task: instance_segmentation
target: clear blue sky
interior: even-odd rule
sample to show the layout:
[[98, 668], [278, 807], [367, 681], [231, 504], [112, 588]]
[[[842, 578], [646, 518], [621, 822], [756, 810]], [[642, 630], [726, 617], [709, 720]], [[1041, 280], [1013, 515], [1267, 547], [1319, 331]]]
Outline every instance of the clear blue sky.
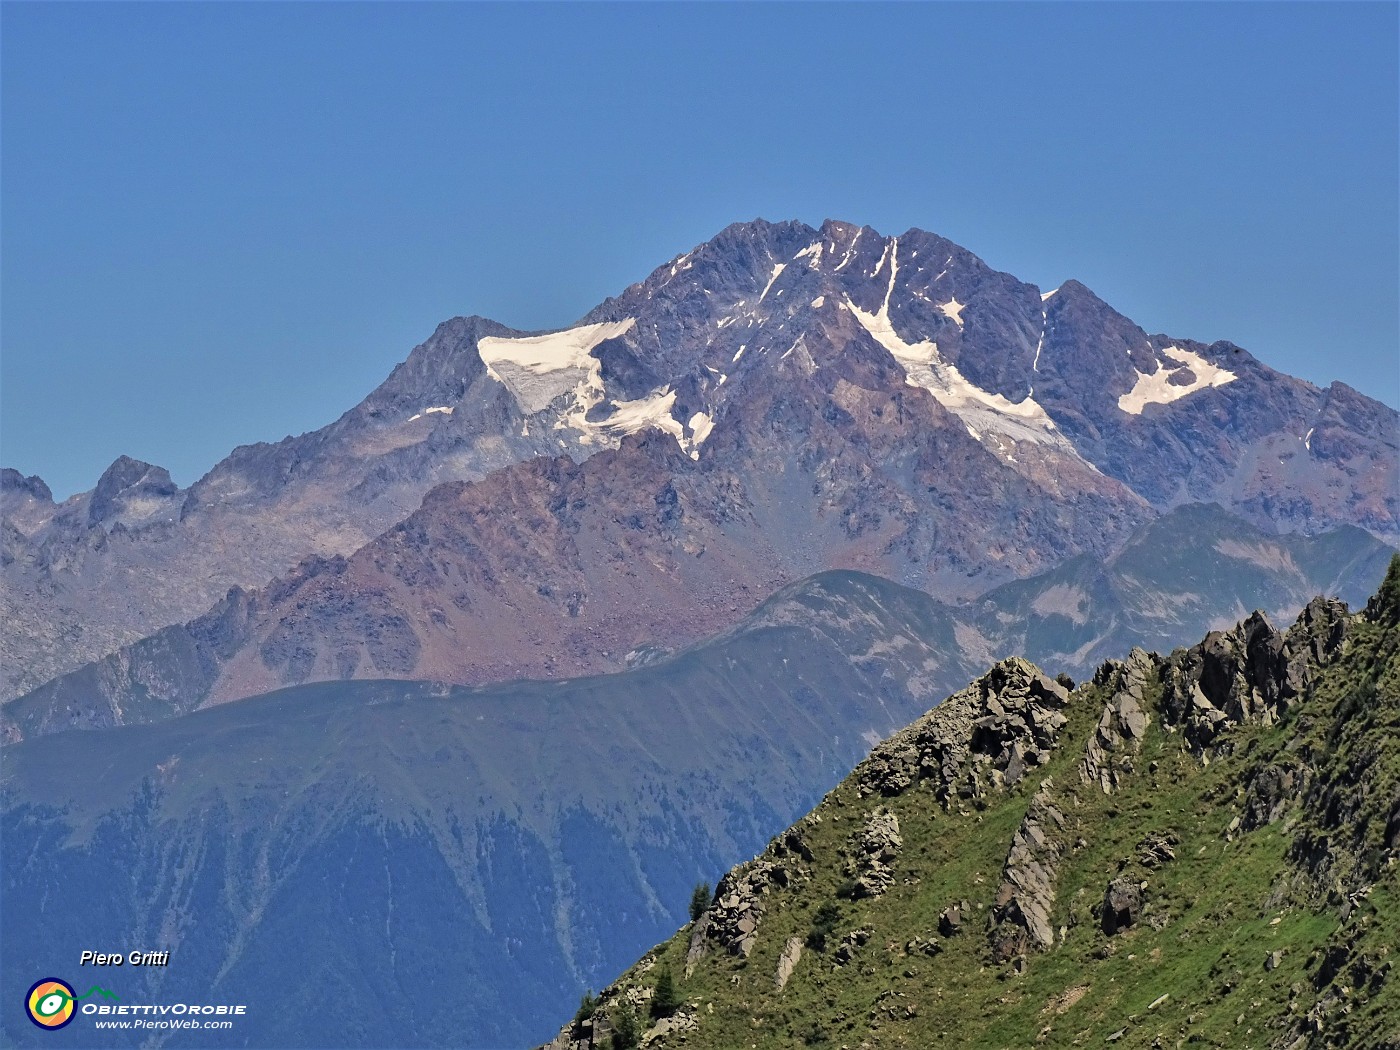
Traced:
[[845, 219], [895, 234], [915, 225], [956, 239], [995, 266], [1048, 288], [1075, 276], [1150, 331], [1243, 344], [1274, 366], [1321, 384], [1337, 377], [1393, 405], [1400, 403], [1397, 5], [734, 5], [4, 4], [3, 41], [0, 462], [43, 475], [61, 496], [87, 487], [122, 452], [162, 464], [187, 485], [236, 445], [322, 426], [361, 398], [444, 317], [478, 312], [519, 328], [559, 327], [736, 219]]

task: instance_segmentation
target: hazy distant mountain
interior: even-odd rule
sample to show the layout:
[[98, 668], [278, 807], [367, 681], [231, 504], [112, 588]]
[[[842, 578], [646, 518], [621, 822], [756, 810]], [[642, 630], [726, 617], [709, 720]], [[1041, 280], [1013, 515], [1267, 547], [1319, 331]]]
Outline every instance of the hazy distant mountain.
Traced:
[[[68, 974], [84, 947], [127, 944], [171, 951], [175, 966], [109, 974], [112, 989], [126, 1001], [205, 999], [256, 1004], [234, 1033], [182, 1033], [184, 1045], [345, 1046], [519, 1046], [547, 1037], [557, 1016], [683, 919], [692, 886], [758, 849], [846, 772], [868, 747], [971, 675], [945, 611], [920, 592], [860, 574], [829, 573], [784, 590], [723, 637], [658, 663], [609, 677], [464, 689], [397, 681], [319, 684], [262, 696], [151, 725], [98, 733], [72, 732], [7, 747], [0, 791], [5, 936], [0, 942], [0, 993], [17, 1003], [36, 974]], [[53, 1037], [5, 1011], [4, 1045], [35, 1045]]]
[[[54, 507], [41, 481], [5, 473], [3, 672], [11, 695], [211, 606], [231, 587], [261, 587], [306, 556], [345, 557], [407, 516], [434, 486], [505, 470], [482, 489], [447, 488], [432, 495], [420, 524], [457, 500], [468, 539], [526, 528], [476, 511], [503, 497], [514, 515], [533, 507], [582, 562], [617, 539], [569, 517], [604, 512], [560, 504], [563, 490], [609, 486], [607, 509], [619, 529], [641, 520], [657, 559], [724, 556], [750, 587], [748, 599], [726, 593], [727, 609], [697, 616], [691, 638], [739, 616], [772, 587], [825, 567], [869, 568], [951, 599], [1050, 568], [1075, 554], [1107, 554], [1141, 523], [1182, 502], [1214, 501], [1264, 528], [1313, 533], [1348, 524], [1387, 538], [1400, 534], [1395, 479], [1400, 463], [1396, 412], [1337, 383], [1324, 391], [1273, 371], [1237, 346], [1147, 335], [1073, 280], [1048, 293], [993, 269], [951, 242], [916, 229], [891, 239], [866, 227], [755, 222], [735, 225], [602, 304], [566, 332], [527, 335], [475, 317], [446, 322], [361, 404], [326, 428], [272, 445], [242, 447], [186, 491], [155, 466], [119, 458], [92, 491]], [[314, 657], [313, 677], [400, 673], [366, 653]], [[578, 584], [540, 598], [580, 606], [605, 602], [581, 567]], [[278, 660], [305, 660], [274, 645], [264, 681], [279, 681]], [[325, 575], [318, 562], [289, 578]]]
[[[160, 720], [200, 707], [308, 680], [396, 676], [473, 684], [522, 677], [555, 677], [632, 664], [724, 627], [820, 548], [780, 520], [760, 528], [749, 518], [728, 514], [690, 462], [657, 437], [575, 466], [564, 459], [523, 465], [474, 485], [434, 493], [422, 510], [347, 560], [314, 562], [262, 592], [235, 594], [207, 616], [160, 632], [13, 700], [0, 713], [0, 739]], [[1166, 651], [1259, 609], [1281, 618], [1293, 616], [1314, 593], [1360, 601], [1377, 586], [1393, 550], [1359, 528], [1341, 528], [1316, 537], [1268, 535], [1214, 505], [1187, 505], [1149, 522], [1107, 557], [1081, 554], [1038, 576], [1000, 586], [964, 606], [934, 602], [961, 657], [979, 666], [1018, 652], [1079, 678], [1108, 656], [1138, 645]], [[640, 498], [657, 509], [647, 515], [628, 511], [629, 500]]]

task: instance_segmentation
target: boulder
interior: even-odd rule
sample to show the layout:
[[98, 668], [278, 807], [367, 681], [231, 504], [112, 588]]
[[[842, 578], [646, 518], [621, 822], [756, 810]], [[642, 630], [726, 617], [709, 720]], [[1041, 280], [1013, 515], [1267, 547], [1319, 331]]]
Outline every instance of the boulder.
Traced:
[[1143, 904], [1142, 892], [1137, 882], [1124, 878], [1116, 878], [1109, 883], [1106, 889], [1100, 915], [1101, 925], [1105, 933], [1112, 936], [1136, 924], [1141, 917]]
[[776, 989], [780, 990], [784, 988], [802, 955], [803, 947], [803, 939], [795, 935], [787, 941], [779, 959], [775, 980]]

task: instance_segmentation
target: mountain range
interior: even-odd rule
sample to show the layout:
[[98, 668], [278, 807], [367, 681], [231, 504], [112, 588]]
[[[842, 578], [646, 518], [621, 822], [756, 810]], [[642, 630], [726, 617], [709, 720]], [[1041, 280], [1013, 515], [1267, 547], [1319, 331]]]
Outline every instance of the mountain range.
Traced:
[[[550, 519], [544, 507], [500, 516], [501, 501], [478, 503], [496, 476], [479, 485], [454, 491], [448, 504], [434, 502], [347, 560], [303, 564], [303, 572], [261, 594], [233, 596], [204, 617], [160, 632], [7, 703], [0, 715], [0, 737], [9, 741], [74, 728], [94, 729], [166, 719], [198, 708], [308, 680], [353, 678], [360, 672], [466, 684], [584, 674], [619, 663], [636, 666], [681, 647], [690, 637], [722, 631], [765, 588], [782, 582], [772, 568], [746, 561], [729, 528], [704, 559], [674, 558], [601, 510], [615, 505], [604, 490], [563, 491], [559, 500], [577, 504], [578, 531], [594, 539], [586, 548], [542, 524]], [[1108, 655], [1137, 645], [1168, 650], [1185, 638], [1233, 623], [1256, 607], [1289, 617], [1317, 592], [1362, 601], [1382, 575], [1393, 549], [1358, 528], [1346, 527], [1315, 536], [1266, 534], [1215, 505], [1190, 504], [1148, 521], [1109, 556], [1077, 555], [1043, 574], [995, 587], [973, 602], [955, 604], [923, 598], [947, 628], [938, 644], [942, 658], [974, 667], [1017, 652], [1075, 677], [1090, 674]], [[463, 535], [483, 520], [496, 529], [492, 543]], [[648, 479], [659, 493], [674, 485], [674, 475], [656, 472]], [[588, 595], [593, 607], [575, 608], [560, 594]], [[539, 470], [566, 470], [568, 460], [536, 464]], [[744, 536], [761, 544], [761, 530]]]
[[[648, 666], [611, 676], [466, 688], [397, 681], [322, 683], [291, 688], [147, 725], [56, 734], [6, 747], [0, 789], [0, 859], [6, 935], [0, 943], [0, 992], [17, 1003], [35, 972], [66, 964], [95, 943], [160, 944], [174, 960], [166, 969], [124, 972], [117, 993], [129, 1001], [211, 996], [251, 1004], [247, 1021], [201, 1045], [324, 1046], [521, 1046], [542, 1039], [585, 984], [596, 987], [681, 919], [693, 883], [760, 849], [773, 831], [799, 816], [871, 746], [973, 673], [943, 612], [926, 595], [874, 577], [830, 572], [785, 589], [724, 635]], [[5, 1045], [29, 1045], [32, 1027], [22, 1020], [5, 1028]]]
[[1143, 525], [1185, 503], [1213, 502], [1265, 532], [1316, 534], [1351, 525], [1391, 543], [1399, 534], [1397, 413], [1339, 383], [1322, 390], [1270, 369], [1239, 346], [1149, 335], [1072, 280], [1048, 292], [996, 271], [949, 240], [916, 230], [888, 238], [865, 226], [755, 222], [733, 225], [557, 333], [522, 333], [477, 317], [448, 320], [361, 403], [321, 431], [238, 449], [187, 490], [159, 467], [120, 457], [91, 490], [55, 505], [42, 479], [6, 469], [1, 479], [5, 694], [14, 697], [170, 626], [213, 618], [257, 638], [257, 651], [237, 654], [211, 698], [229, 699], [296, 682], [415, 675], [462, 683], [619, 670], [637, 642], [690, 643], [736, 622], [776, 588], [827, 568], [875, 572], [949, 601], [976, 597], [998, 584], [1049, 570], [1076, 556], [1108, 557]]
[[[1043, 292], [929, 232], [755, 221], [726, 229], [557, 332], [524, 332], [474, 316], [445, 322], [358, 405], [320, 431], [236, 450], [186, 490], [159, 467], [121, 456], [90, 491], [56, 503], [42, 478], [0, 470], [0, 832], [6, 935], [0, 946], [0, 992], [102, 940], [170, 951], [178, 966], [127, 973], [126, 996], [243, 996], [262, 1013], [206, 1045], [523, 1045], [550, 1037], [585, 988], [598, 988], [683, 922], [690, 888], [764, 849], [880, 742], [988, 668], [994, 675], [928, 717], [961, 718], [989, 698], [1036, 695], [1022, 718], [1055, 731], [1021, 740], [979, 776], [1022, 803], [1027, 769], [1063, 762], [1060, 732], [1083, 735], [1128, 665], [1159, 682], [1134, 702], [1173, 738], [1153, 742], [1164, 756], [1206, 713], [1159, 706], [1197, 686], [1240, 728], [1285, 719], [1256, 670], [1263, 709], [1211, 678], [1216, 646], [1253, 646], [1262, 614], [1305, 627], [1259, 635], [1280, 652], [1372, 594], [1400, 539], [1400, 416], [1341, 383], [1322, 389], [1272, 370], [1241, 347], [1145, 333], [1074, 280]], [[949, 832], [978, 856], [1004, 847], [1022, 815], [983, 791]], [[1107, 742], [1092, 769], [1100, 784], [1135, 783]], [[1321, 638], [1290, 690], [1341, 652]], [[1182, 752], [1218, 771], [1230, 752], [1211, 743]], [[601, 1045], [608, 1013], [563, 1038]], [[641, 1009], [636, 971], [608, 994]], [[2, 1015], [6, 1043], [68, 1037], [14, 1030]], [[1186, 785], [1195, 767], [1172, 751], [1170, 770]], [[1096, 795], [1083, 820], [1112, 819]]]

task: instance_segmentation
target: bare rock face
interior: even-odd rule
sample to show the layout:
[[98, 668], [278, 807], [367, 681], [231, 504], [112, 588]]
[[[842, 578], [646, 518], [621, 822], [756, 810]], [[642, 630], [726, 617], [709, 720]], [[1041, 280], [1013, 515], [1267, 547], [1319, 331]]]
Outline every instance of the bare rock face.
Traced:
[[710, 928], [711, 906], [693, 922], [687, 949], [684, 972], [687, 977], [692, 974], [696, 964], [703, 958], [707, 950], [707, 938]]
[[1113, 793], [1118, 784], [1119, 770], [1114, 768], [1114, 758], [1119, 758], [1120, 766], [1124, 755], [1140, 750], [1149, 721], [1148, 704], [1144, 691], [1150, 678], [1155, 680], [1160, 659], [1135, 647], [1122, 665], [1109, 664], [1104, 667], [1103, 675], [1116, 675], [1115, 691], [1106, 704], [1080, 766], [1080, 780], [1085, 783], [1098, 783], [1105, 794]]
[[1142, 916], [1143, 901], [1142, 892], [1138, 884], [1127, 878], [1117, 878], [1108, 883], [1100, 912], [1100, 923], [1105, 934], [1112, 936], [1136, 924]]
[[1003, 868], [1002, 882], [993, 909], [994, 928], [990, 936], [994, 958], [1001, 963], [1024, 953], [1031, 947], [1043, 949], [1053, 946], [1054, 932], [1050, 919], [1054, 901], [1058, 865], [1064, 851], [1062, 837], [1065, 827], [1065, 817], [1053, 801], [1053, 784], [1048, 777], [1033, 797], [1027, 812], [1015, 834]]
[[875, 897], [881, 895], [895, 879], [891, 865], [903, 847], [897, 817], [888, 810], [880, 809], [870, 815], [859, 837], [856, 865], [857, 869], [856, 895], [862, 897]]
[[998, 663], [987, 674], [878, 747], [854, 773], [862, 794], [899, 795], [920, 781], [928, 781], [936, 798], [946, 806], [1018, 783], [1030, 768], [1046, 764], [1058, 733], [1067, 720], [1062, 710], [1069, 700], [1066, 689], [1024, 659], [1014, 658]]
[[780, 990], [785, 987], [796, 967], [801, 957], [803, 949], [803, 938], [794, 935], [787, 942], [779, 959], [775, 980], [776, 987]]
[[1272, 823], [1281, 817], [1286, 807], [1304, 794], [1311, 777], [1309, 768], [1301, 762], [1287, 764], [1275, 763], [1251, 771], [1245, 790], [1244, 808], [1240, 818], [1242, 831], [1248, 832]]
[[727, 874], [718, 885], [712, 905], [706, 914], [704, 923], [696, 925], [687, 959], [688, 969], [714, 945], [732, 954], [747, 958], [756, 941], [758, 928], [763, 916], [766, 897], [770, 888], [783, 877], [774, 873], [781, 866], [766, 858], [760, 858]]

